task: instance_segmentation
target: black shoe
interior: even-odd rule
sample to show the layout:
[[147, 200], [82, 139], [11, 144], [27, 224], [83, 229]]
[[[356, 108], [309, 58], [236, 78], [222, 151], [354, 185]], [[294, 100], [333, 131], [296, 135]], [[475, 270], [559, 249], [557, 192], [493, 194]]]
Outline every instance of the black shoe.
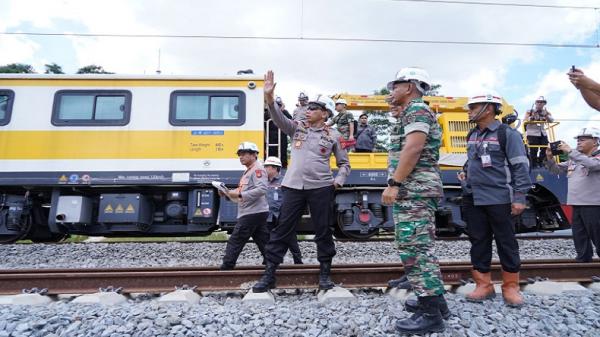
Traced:
[[396, 288], [401, 289], [412, 290], [412, 287], [406, 275], [403, 275], [401, 278], [397, 279], [389, 280], [388, 283], [388, 287], [391, 288]]
[[267, 261], [265, 268], [265, 272], [256, 284], [252, 287], [253, 293], [261, 293], [269, 291], [271, 289], [275, 288], [276, 278], [275, 280], [275, 275], [278, 265]]
[[399, 321], [396, 324], [396, 328], [400, 333], [413, 334], [421, 334], [437, 332], [443, 332], [445, 329], [445, 325], [440, 312], [440, 298], [443, 298], [443, 294], [439, 296], [433, 296], [419, 297], [419, 305], [421, 310], [410, 317]]
[[225, 263], [224, 263], [220, 266], [220, 270], [233, 270], [235, 267], [235, 263], [234, 265]]
[[[407, 312], [416, 313], [420, 312], [421, 308], [417, 298], [416, 299], [411, 298], [406, 300], [404, 305]], [[439, 304], [439, 310], [441, 315], [444, 320], [446, 320], [451, 317], [451, 313], [447, 305], [447, 303], [443, 295], [440, 295]]]
[[295, 265], [296, 264], [304, 264], [301, 258], [294, 257], [293, 260]]
[[325, 262], [321, 262], [320, 264], [319, 285], [319, 290], [327, 290], [332, 289], [335, 285], [330, 278], [331, 268], [331, 261], [327, 261]]

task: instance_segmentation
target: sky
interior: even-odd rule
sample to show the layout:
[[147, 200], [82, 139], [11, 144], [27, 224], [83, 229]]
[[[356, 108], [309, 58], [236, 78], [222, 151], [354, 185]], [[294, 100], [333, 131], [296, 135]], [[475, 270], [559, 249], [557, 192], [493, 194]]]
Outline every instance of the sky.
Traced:
[[[308, 95], [341, 93], [368, 94], [383, 87], [401, 67], [418, 66], [428, 71], [434, 83], [441, 84], [440, 94], [447, 96], [466, 96], [475, 94], [485, 88], [496, 90], [523, 115], [539, 94], [548, 99], [548, 108], [560, 123], [557, 136], [574, 145], [572, 138], [581, 127], [600, 126], [600, 113], [588, 107], [565, 74], [573, 64], [591, 77], [600, 80], [600, 48], [564, 48], [535, 46], [540, 44], [561, 45], [599, 45], [600, 11], [593, 8], [559, 8], [555, 6], [600, 8], [600, 0], [480, 0], [476, 2], [548, 5], [555, 7], [498, 6], [419, 1], [387, 0], [234, 0], [208, 1], [186, 0], [0, 0], [0, 65], [16, 62], [30, 64], [39, 72], [43, 72], [45, 64], [55, 62], [69, 74], [86, 65], [96, 64], [118, 74], [154, 74], [159, 66], [158, 57], [160, 49], [160, 69], [164, 75], [229, 76], [242, 69], [251, 69], [260, 76], [271, 68], [275, 73], [277, 91], [289, 108], [294, 106], [299, 91], [305, 91]], [[163, 37], [99, 37], [7, 35], [7, 32], [159, 35]], [[451, 43], [405, 43], [406, 40], [451, 42], [466, 41], [502, 42], [534, 45], [471, 45]], [[174, 38], [175, 35], [200, 36], [195, 38]]]

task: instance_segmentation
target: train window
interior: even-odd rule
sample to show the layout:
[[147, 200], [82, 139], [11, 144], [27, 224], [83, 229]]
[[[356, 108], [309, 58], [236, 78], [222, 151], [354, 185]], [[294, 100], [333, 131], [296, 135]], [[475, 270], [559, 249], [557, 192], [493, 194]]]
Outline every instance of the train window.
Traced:
[[14, 100], [14, 92], [11, 90], [0, 90], [0, 126], [6, 125], [9, 123], [12, 111], [12, 107]]
[[52, 119], [52, 124], [58, 126], [104, 126], [125, 125], [129, 122], [131, 106], [131, 92], [123, 90], [60, 90], [55, 95]]
[[245, 120], [245, 94], [241, 91], [193, 91], [182, 90], [172, 92], [170, 103], [170, 112], [169, 119], [171, 124], [177, 126], [197, 125], [218, 126], [228, 126], [226, 125], [238, 126], [244, 124]]

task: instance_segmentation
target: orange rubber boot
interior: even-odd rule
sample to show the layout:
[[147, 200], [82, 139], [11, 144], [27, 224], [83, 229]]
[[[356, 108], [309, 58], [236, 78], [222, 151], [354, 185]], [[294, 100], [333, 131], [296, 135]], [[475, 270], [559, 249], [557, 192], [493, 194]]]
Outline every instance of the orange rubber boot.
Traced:
[[483, 273], [476, 270], [472, 270], [472, 276], [476, 283], [476, 287], [474, 291], [466, 295], [466, 300], [473, 302], [481, 302], [485, 300], [495, 298], [495, 291], [492, 283], [491, 282], [491, 272]]
[[506, 305], [513, 307], [521, 307], [524, 303], [524, 299], [520, 293], [519, 282], [519, 273], [513, 273], [502, 271], [503, 284], [502, 287], [502, 294]]

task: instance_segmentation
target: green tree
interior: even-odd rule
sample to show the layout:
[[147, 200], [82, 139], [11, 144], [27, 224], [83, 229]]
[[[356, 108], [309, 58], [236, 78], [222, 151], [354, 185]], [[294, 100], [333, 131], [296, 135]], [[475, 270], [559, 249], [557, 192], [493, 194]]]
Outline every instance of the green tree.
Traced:
[[45, 64], [45, 74], [64, 74], [64, 73], [61, 66], [60, 66], [55, 63], [50, 63], [52, 64]]
[[[363, 112], [369, 116], [369, 124], [376, 130], [377, 138], [374, 151], [377, 152], [385, 152], [388, 150], [389, 142], [389, 134], [390, 122], [389, 111], [367, 110]], [[373, 92], [374, 95], [388, 95], [389, 93], [386, 87]]]
[[439, 94], [439, 91], [441, 87], [441, 84], [432, 84], [430, 88], [425, 94], [427, 96], [443, 96]]
[[34, 68], [30, 65], [19, 63], [11, 63], [13, 64], [9, 64], [2, 66], [0, 66], [0, 73], [35, 73], [35, 72]]
[[95, 65], [91, 65], [85, 66], [81, 68], [77, 71], [77, 74], [114, 74], [113, 72], [109, 72], [105, 70], [102, 66]]

